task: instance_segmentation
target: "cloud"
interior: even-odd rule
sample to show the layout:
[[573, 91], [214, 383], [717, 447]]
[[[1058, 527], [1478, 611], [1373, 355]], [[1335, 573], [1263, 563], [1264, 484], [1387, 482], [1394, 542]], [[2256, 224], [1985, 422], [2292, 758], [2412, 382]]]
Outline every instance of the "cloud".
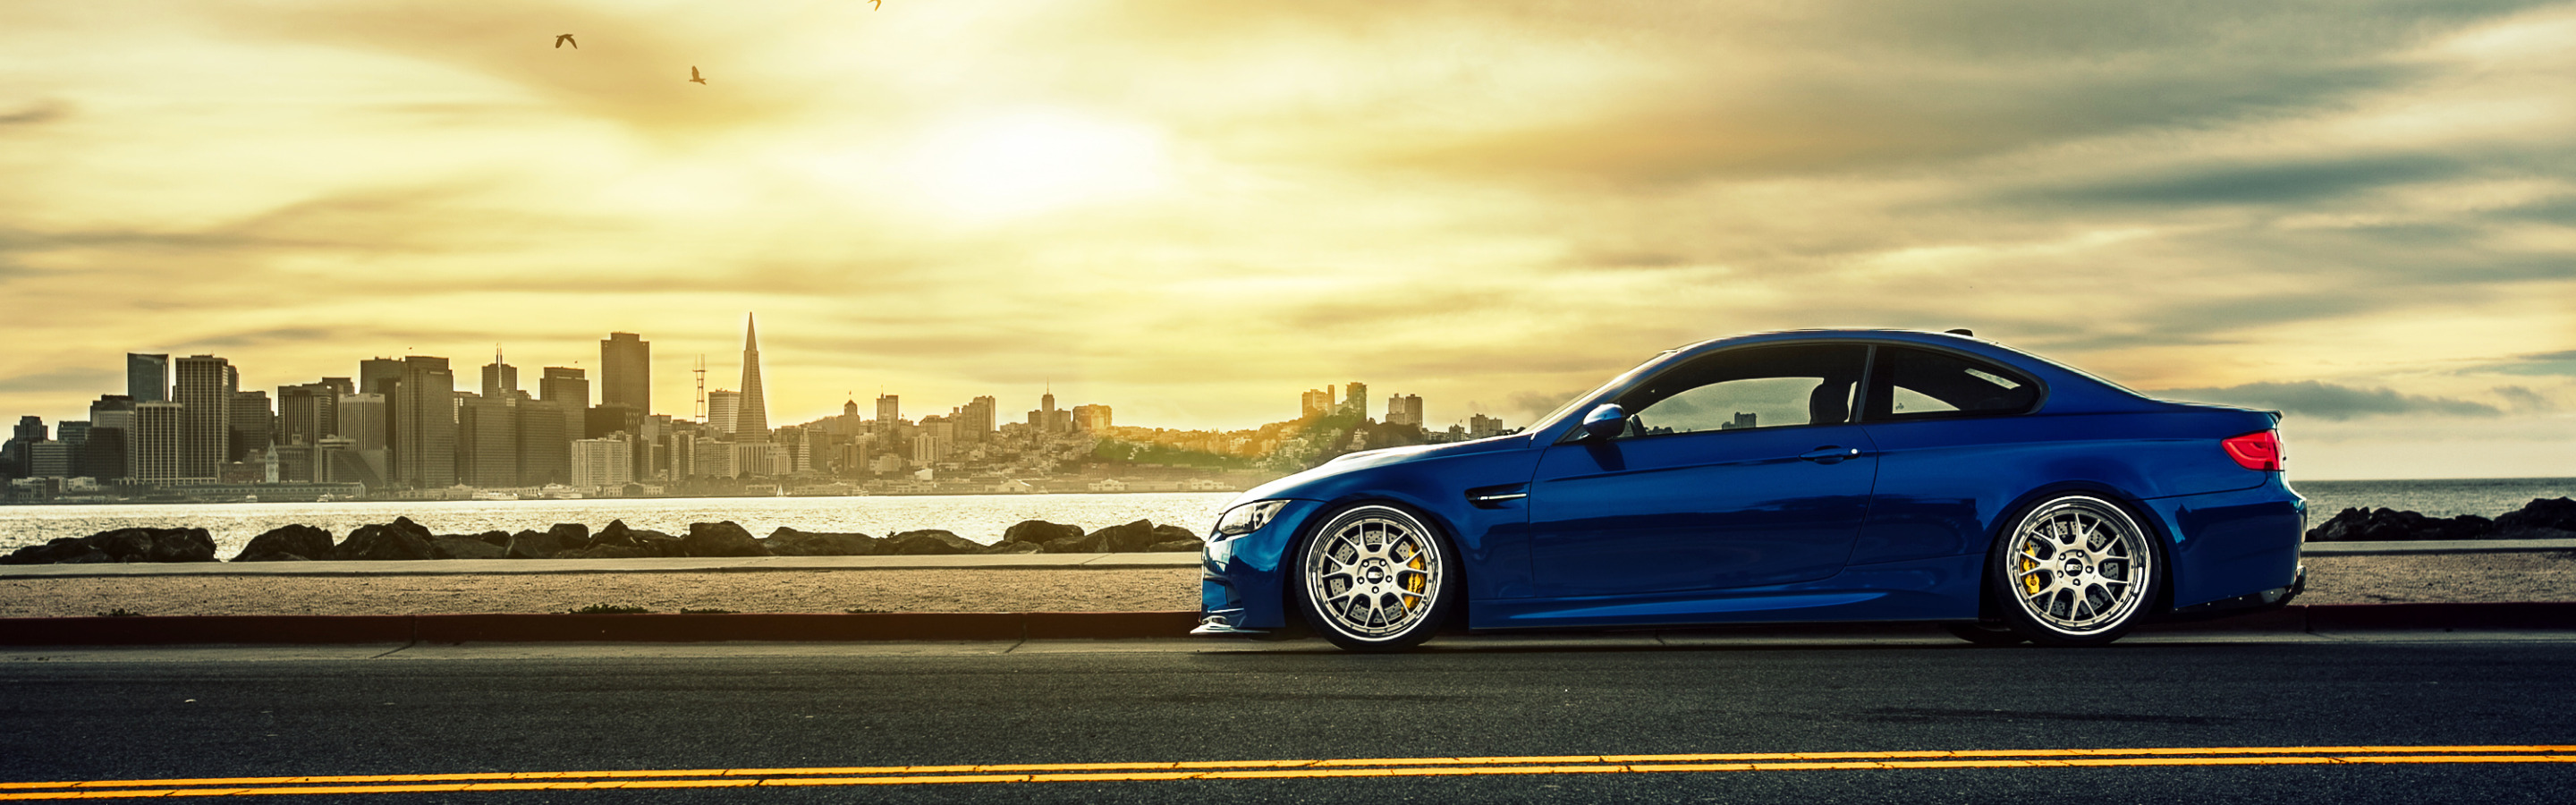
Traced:
[[2468, 170], [2467, 164], [2457, 158], [2437, 155], [2403, 154], [2282, 163], [2269, 161], [2207, 166], [2179, 171], [2159, 170], [2140, 176], [2108, 180], [2091, 179], [2072, 186], [2015, 192], [2030, 201], [2123, 205], [2193, 206], [2219, 204], [2286, 204], [2345, 196], [2385, 186], [2448, 178]]
[[2503, 414], [2496, 406], [2458, 399], [2407, 395], [2385, 388], [2358, 388], [2311, 381], [2261, 382], [2228, 387], [2167, 389], [2150, 392], [2154, 396], [2171, 399], [2274, 408], [2288, 413], [2338, 421], [2368, 416], [2399, 415], [2423, 415], [2491, 417]]
[[46, 123], [65, 118], [71, 113], [73, 108], [70, 103], [57, 99], [43, 99], [15, 112], [0, 112], [0, 126], [31, 125]]
[[2527, 387], [2521, 386], [2505, 386], [2494, 389], [2495, 394], [2505, 400], [2511, 410], [2517, 413], [2546, 413], [2555, 411], [2558, 407], [2553, 400]]
[[2519, 356], [2513, 362], [2484, 367], [2485, 370], [2524, 375], [2559, 375], [2576, 376], [2576, 350], [2563, 351]]

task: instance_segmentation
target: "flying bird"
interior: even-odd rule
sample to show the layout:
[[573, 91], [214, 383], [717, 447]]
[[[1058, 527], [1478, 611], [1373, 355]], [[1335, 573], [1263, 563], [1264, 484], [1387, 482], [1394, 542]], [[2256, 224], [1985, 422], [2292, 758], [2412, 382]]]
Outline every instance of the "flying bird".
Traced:
[[689, 81], [702, 84], [707, 83], [699, 74], [698, 67], [692, 66], [692, 76]]
[[554, 48], [559, 49], [568, 43], [572, 44], [576, 49], [579, 49], [578, 43], [574, 39], [574, 35], [570, 34], [560, 34], [555, 39]]

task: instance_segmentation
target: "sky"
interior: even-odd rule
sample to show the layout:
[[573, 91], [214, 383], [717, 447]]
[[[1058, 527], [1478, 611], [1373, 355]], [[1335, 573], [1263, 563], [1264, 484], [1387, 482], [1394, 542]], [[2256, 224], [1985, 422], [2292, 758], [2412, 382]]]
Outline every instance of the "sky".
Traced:
[[1483, 412], [1515, 425], [1667, 348], [1734, 333], [1808, 327], [1962, 328], [2162, 396], [2282, 409], [2293, 479], [2576, 476], [2576, 46], [2576, 5], [2511, 3], [1617, 2], [1310, 2], [855, 0], [706, 2], [0, 2], [0, 414], [76, 420], [98, 394], [122, 392], [122, 352], [215, 353], [241, 367], [245, 389], [353, 375], [368, 356], [446, 355], [466, 388], [497, 343], [530, 387], [541, 366], [596, 367], [606, 332], [639, 332], [653, 344], [657, 412], [692, 415], [692, 362], [705, 355], [711, 389], [736, 387], [744, 317], [758, 315], [771, 423], [799, 423], [890, 392], [917, 418], [994, 394], [1008, 419], [1051, 387], [1062, 404], [1107, 403], [1123, 425], [1237, 429], [1296, 416], [1300, 391], [1361, 380], [1376, 412], [1390, 393], [1420, 394], [1435, 427]]

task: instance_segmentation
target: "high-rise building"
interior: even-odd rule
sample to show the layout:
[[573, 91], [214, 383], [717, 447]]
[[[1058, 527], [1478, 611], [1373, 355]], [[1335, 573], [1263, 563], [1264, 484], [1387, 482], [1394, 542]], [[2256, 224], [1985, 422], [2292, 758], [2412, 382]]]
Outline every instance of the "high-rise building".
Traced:
[[481, 488], [515, 487], [521, 485], [518, 475], [518, 411], [509, 397], [491, 398], [470, 392], [453, 392], [456, 403], [455, 465], [458, 483]]
[[740, 392], [724, 389], [710, 390], [707, 395], [708, 417], [707, 425], [720, 438], [732, 440], [740, 419], [742, 396]]
[[1366, 385], [1358, 381], [1353, 381], [1345, 385], [1344, 398], [1340, 406], [1343, 414], [1354, 416], [1364, 420], [1369, 418], [1369, 410]]
[[133, 426], [128, 435], [130, 477], [142, 482], [163, 483], [179, 480], [184, 427], [183, 418], [185, 406], [179, 402], [157, 401], [134, 403]]
[[126, 395], [103, 395], [89, 406], [91, 430], [83, 458], [84, 474], [103, 482], [115, 481], [132, 477], [131, 463], [136, 402]]
[[1057, 415], [1058, 409], [1056, 399], [1050, 388], [1041, 396], [1040, 417], [1035, 424], [1041, 432], [1050, 433], [1059, 432]]
[[454, 379], [446, 358], [426, 356], [407, 356], [403, 361], [404, 370], [389, 404], [394, 434], [389, 446], [394, 470], [391, 482], [415, 488], [442, 488], [457, 484]]
[[36, 441], [27, 445], [27, 477], [40, 478], [72, 478], [71, 452], [68, 444], [57, 440]]
[[[339, 399], [337, 415], [340, 425], [339, 436], [324, 438], [345, 438], [350, 442], [340, 454], [327, 449], [321, 451], [316, 466], [335, 468], [340, 465], [331, 462], [348, 461], [363, 464], [367, 471], [367, 483], [370, 488], [381, 488], [391, 473], [391, 464], [388, 437], [389, 409], [386, 395], [374, 393], [343, 394]], [[356, 479], [354, 473], [335, 472], [333, 476], [343, 481]], [[316, 480], [326, 480], [321, 469], [317, 469]]]
[[540, 400], [554, 404], [554, 409], [561, 413], [565, 423], [561, 429], [567, 440], [576, 440], [582, 437], [585, 413], [590, 406], [589, 382], [583, 369], [568, 367], [543, 367], [540, 382]]
[[151, 401], [166, 401], [170, 400], [169, 355], [163, 354], [127, 353], [127, 396], [138, 402]]
[[640, 414], [652, 414], [651, 404], [650, 343], [634, 333], [613, 332], [600, 343], [601, 354], [600, 401], [601, 405], [622, 405], [630, 407]]
[[237, 376], [227, 360], [210, 355], [196, 355], [174, 360], [172, 401], [184, 406], [177, 478], [181, 479], [213, 481], [230, 457], [232, 398], [237, 390]]
[[328, 378], [321, 382], [278, 387], [277, 404], [278, 424], [275, 442], [281, 445], [317, 445], [322, 438], [339, 434], [338, 408], [341, 397], [349, 393], [346, 378], [336, 385]]
[[1075, 406], [1071, 411], [1073, 429], [1097, 434], [1112, 427], [1112, 411], [1109, 405], [1092, 404]]
[[995, 430], [997, 402], [993, 396], [979, 396], [974, 398], [951, 419], [957, 423], [959, 441], [974, 443], [985, 442]]
[[1323, 389], [1311, 389], [1303, 393], [1301, 400], [1301, 418], [1311, 418], [1331, 415], [1334, 405], [1334, 387], [1328, 386]]
[[393, 393], [393, 385], [399, 381], [403, 374], [404, 363], [401, 359], [389, 358], [374, 358], [361, 360], [355, 390], [349, 393], [385, 395], [389, 400]]
[[900, 410], [899, 395], [880, 395], [876, 400], [876, 420], [881, 427], [892, 425], [901, 419]]
[[571, 485], [577, 488], [591, 490], [607, 490], [620, 488], [633, 481], [632, 460], [633, 452], [626, 440], [602, 438], [578, 440], [572, 443], [571, 460]]
[[733, 437], [737, 442], [765, 442], [770, 440], [760, 362], [760, 355], [756, 339], [756, 329], [751, 318], [747, 316], [745, 343], [742, 362], [742, 384], [740, 406], [736, 415]]
[[253, 391], [236, 391], [231, 398], [231, 406], [227, 461], [248, 461], [274, 444], [275, 416], [266, 390]]
[[521, 397], [518, 403], [518, 484], [525, 486], [541, 486], [547, 484], [565, 484], [570, 482], [570, 456], [573, 440], [566, 429], [569, 420], [564, 413], [566, 404], [553, 401], [533, 401]]
[[11, 437], [4, 442], [0, 442], [0, 479], [13, 479], [40, 476], [31, 476], [30, 454], [32, 445], [47, 440], [47, 429], [39, 416], [28, 415], [22, 417], [12, 431]]
[[1503, 429], [1503, 421], [1498, 418], [1488, 417], [1482, 414], [1473, 414], [1470, 418], [1467, 430], [1467, 437], [1478, 439], [1499, 435]]
[[1417, 395], [1390, 395], [1386, 409], [1385, 422], [1389, 424], [1420, 426], [1424, 425], [1424, 418], [1421, 398]]
[[500, 400], [505, 399], [512, 393], [518, 391], [516, 367], [507, 364], [499, 347], [496, 344], [495, 361], [482, 367], [481, 396], [488, 399]]
[[81, 420], [68, 420], [58, 422], [56, 440], [67, 447], [69, 464], [65, 477], [96, 477], [84, 469], [84, 455], [92, 427], [92, 422]]

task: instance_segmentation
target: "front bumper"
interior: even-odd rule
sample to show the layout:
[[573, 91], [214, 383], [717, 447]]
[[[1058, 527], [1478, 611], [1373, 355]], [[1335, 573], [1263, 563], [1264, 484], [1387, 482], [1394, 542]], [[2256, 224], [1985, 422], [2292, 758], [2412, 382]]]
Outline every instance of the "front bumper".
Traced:
[[1291, 499], [1265, 526], [1248, 534], [1207, 542], [1202, 553], [1202, 624], [1190, 632], [1194, 635], [1261, 635], [1287, 626], [1284, 579], [1284, 557], [1302, 523], [1320, 508], [1319, 502]]

